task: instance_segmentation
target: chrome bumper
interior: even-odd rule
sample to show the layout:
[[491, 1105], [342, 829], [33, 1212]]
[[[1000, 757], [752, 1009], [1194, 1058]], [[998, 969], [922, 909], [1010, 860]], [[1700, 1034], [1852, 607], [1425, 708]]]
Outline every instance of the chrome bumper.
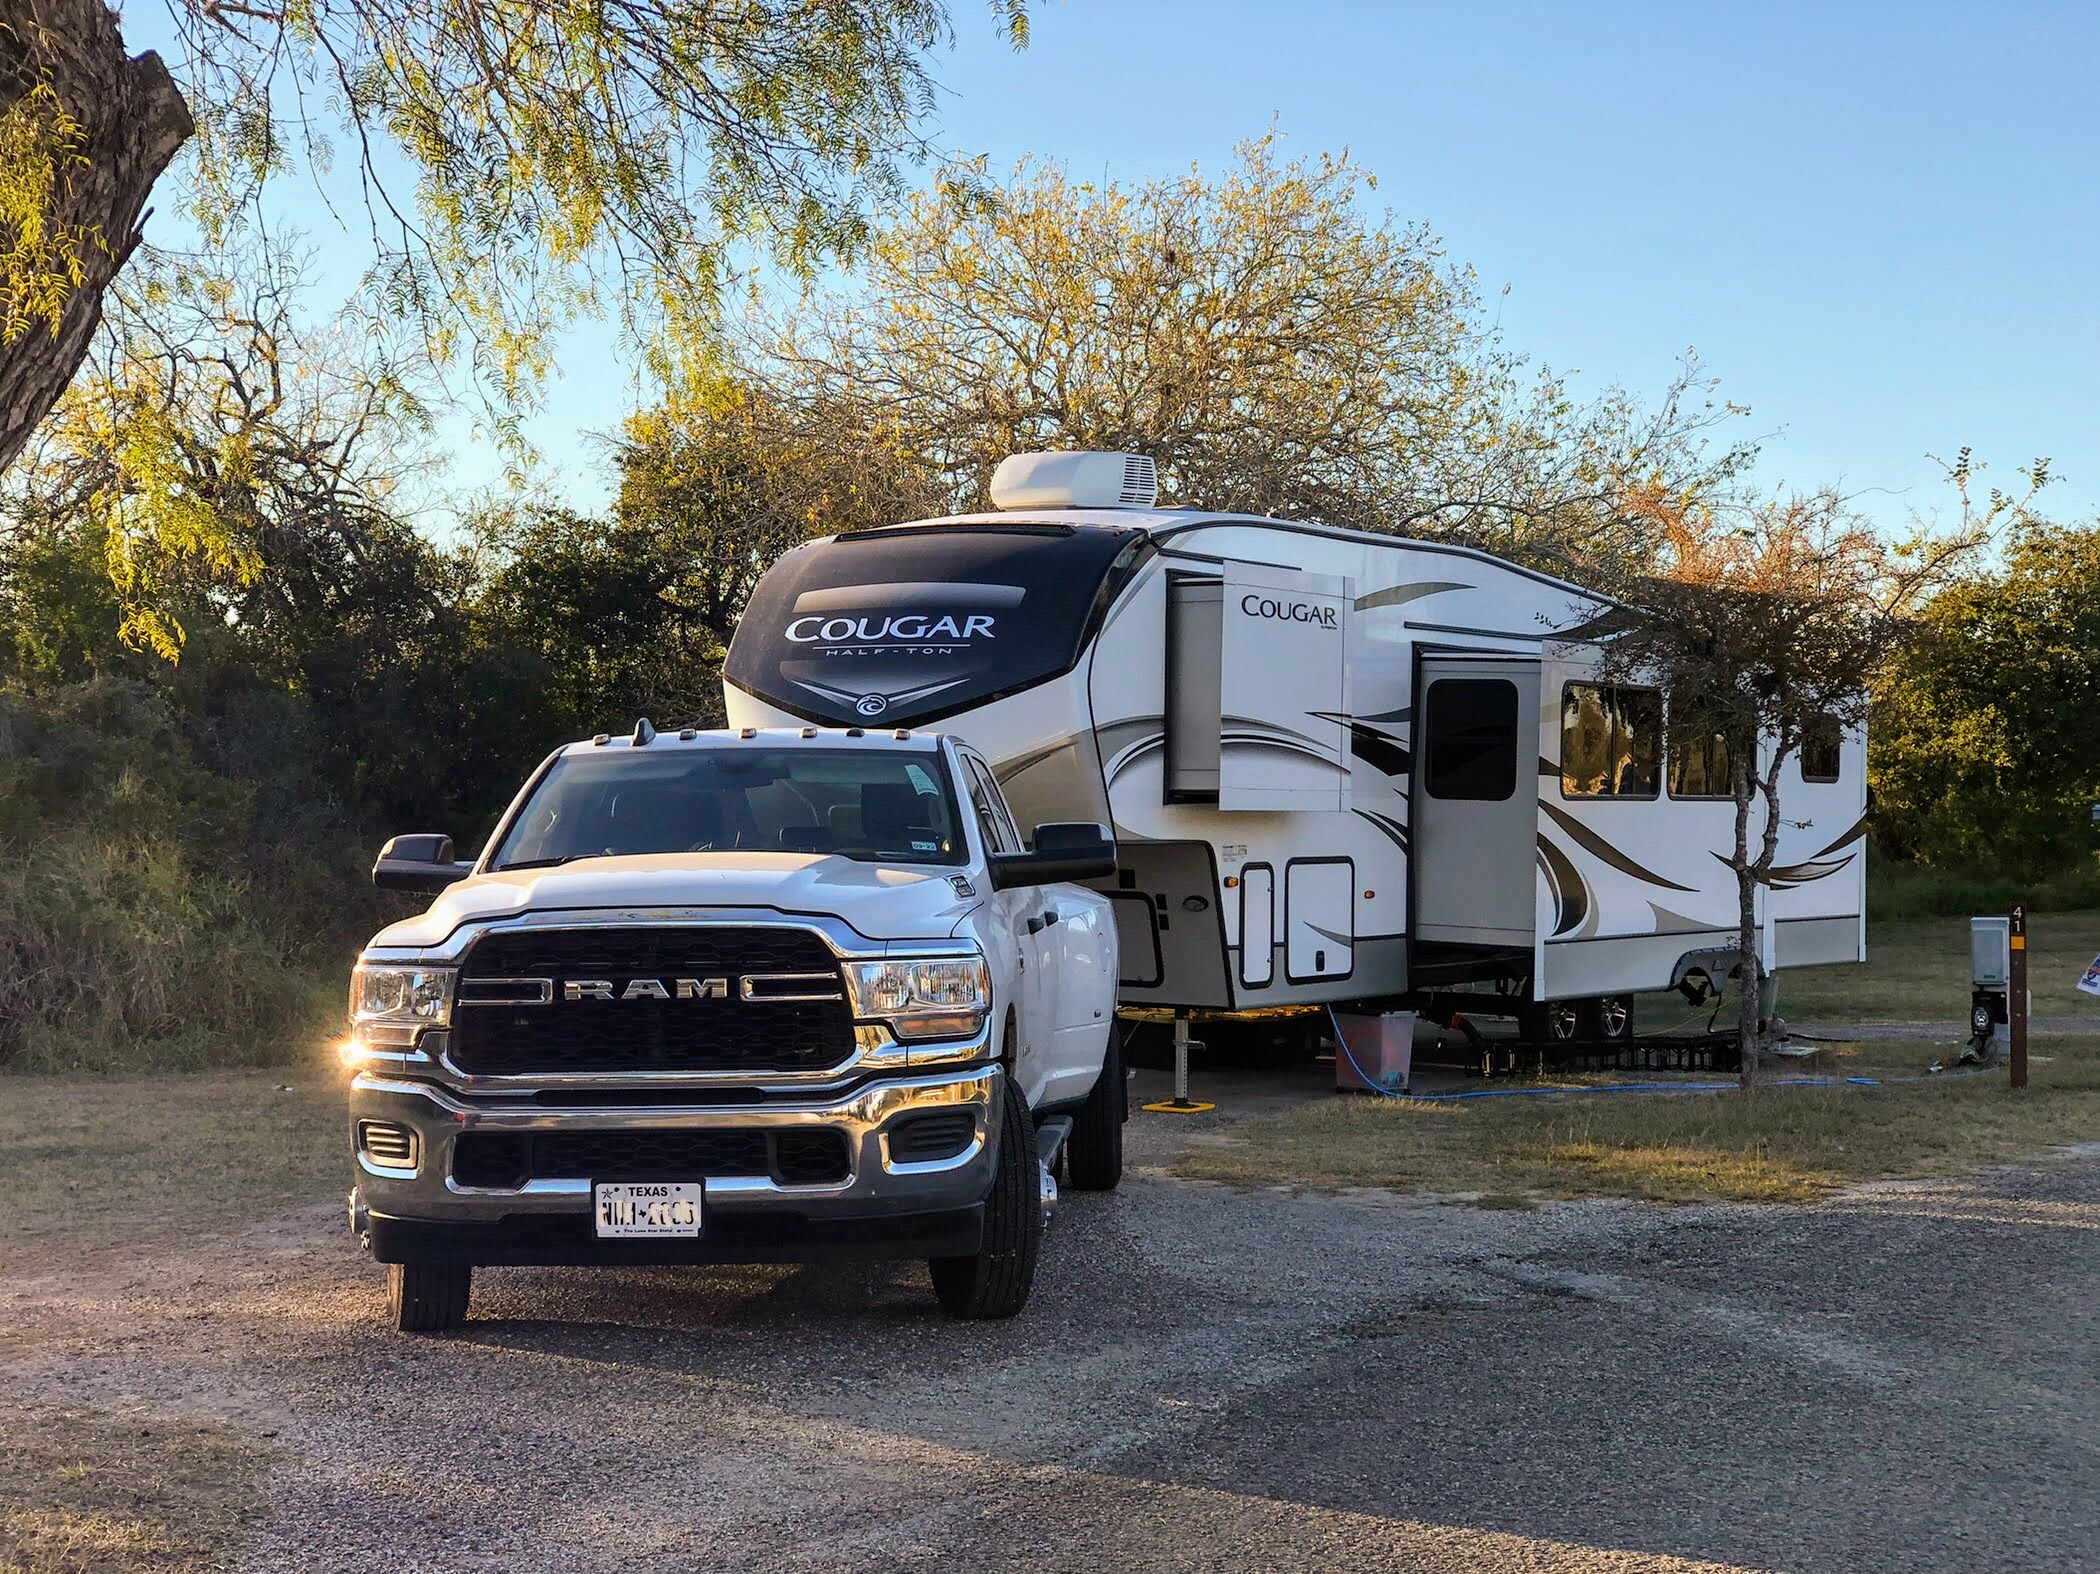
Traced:
[[[453, 1144], [463, 1132], [641, 1131], [837, 1129], [845, 1133], [851, 1168], [844, 1181], [797, 1186], [758, 1176], [706, 1177], [708, 1215], [754, 1215], [770, 1211], [810, 1218], [925, 1214], [975, 1206], [988, 1195], [996, 1165], [1001, 1068], [995, 1065], [874, 1081], [833, 1099], [809, 1098], [730, 1106], [641, 1104], [559, 1107], [469, 1095], [425, 1081], [366, 1070], [351, 1082], [349, 1115], [357, 1175], [351, 1202], [353, 1226], [362, 1234], [370, 1215], [440, 1224], [488, 1222], [524, 1214], [588, 1216], [592, 1176], [535, 1178], [514, 1190], [463, 1186], [453, 1179]], [[975, 1138], [958, 1154], [941, 1160], [900, 1162], [890, 1157], [889, 1130], [904, 1116], [957, 1107], [973, 1115]], [[378, 1164], [357, 1143], [358, 1124], [368, 1119], [406, 1126], [414, 1135], [413, 1153], [405, 1164]]]

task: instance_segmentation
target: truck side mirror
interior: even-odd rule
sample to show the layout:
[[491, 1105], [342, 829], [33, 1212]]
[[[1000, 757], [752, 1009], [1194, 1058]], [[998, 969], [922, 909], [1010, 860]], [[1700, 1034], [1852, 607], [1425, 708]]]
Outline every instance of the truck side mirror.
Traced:
[[392, 837], [381, 850], [372, 872], [373, 883], [380, 888], [430, 894], [440, 892], [468, 876], [472, 865], [455, 862], [452, 838], [441, 834], [415, 834]]
[[1115, 874], [1118, 865], [1116, 843], [1107, 827], [1092, 822], [1051, 822], [1036, 826], [1032, 851], [1014, 854], [994, 854], [989, 863], [994, 888], [1095, 879]]

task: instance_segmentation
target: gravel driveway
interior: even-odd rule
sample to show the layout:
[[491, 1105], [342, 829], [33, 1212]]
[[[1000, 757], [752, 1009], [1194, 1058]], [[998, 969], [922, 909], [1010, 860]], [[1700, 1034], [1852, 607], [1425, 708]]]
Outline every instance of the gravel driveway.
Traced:
[[465, 1336], [415, 1341], [381, 1330], [381, 1276], [355, 1254], [335, 1205], [303, 1206], [229, 1241], [167, 1242], [120, 1265], [14, 1280], [3, 1292], [19, 1342], [0, 1349], [0, 1428], [10, 1405], [87, 1402], [125, 1413], [221, 1417], [268, 1436], [278, 1455], [244, 1568], [435, 1570], [1195, 1569], [2056, 1568], [2100, 1565], [2099, 1153], [1963, 1182], [1876, 1186], [1812, 1208], [1647, 1210], [1619, 1204], [1563, 1204], [1528, 1212], [1208, 1189], [1167, 1178], [1161, 1163], [1208, 1124], [1141, 1115], [1132, 1129], [1138, 1170], [1115, 1196], [1066, 1198], [1027, 1314], [1010, 1325], [957, 1326], [938, 1315], [921, 1268], [483, 1272]]

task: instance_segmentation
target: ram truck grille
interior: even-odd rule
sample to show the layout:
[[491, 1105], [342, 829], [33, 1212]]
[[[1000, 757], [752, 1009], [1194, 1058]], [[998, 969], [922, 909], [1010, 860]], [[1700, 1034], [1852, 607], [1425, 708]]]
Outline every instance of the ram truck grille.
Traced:
[[829, 1127], [772, 1131], [745, 1129], [514, 1133], [466, 1132], [455, 1140], [452, 1177], [462, 1186], [512, 1190], [536, 1179], [628, 1181], [766, 1177], [786, 1186], [840, 1183], [850, 1176], [851, 1160], [845, 1133]]
[[852, 1022], [835, 957], [821, 937], [809, 930], [724, 925], [503, 931], [476, 940], [463, 961], [449, 1055], [459, 1070], [475, 1075], [535, 1075], [686, 1071], [763, 1073], [820, 1070], [845, 1062], [854, 1050]]

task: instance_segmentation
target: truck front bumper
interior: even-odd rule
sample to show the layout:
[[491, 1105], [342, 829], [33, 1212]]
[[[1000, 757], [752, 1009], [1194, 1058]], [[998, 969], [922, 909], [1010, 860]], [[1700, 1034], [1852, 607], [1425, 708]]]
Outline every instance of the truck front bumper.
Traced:
[[[991, 1066], [873, 1081], [832, 1098], [730, 1105], [592, 1104], [571, 1107], [528, 1098], [468, 1095], [429, 1081], [366, 1071], [352, 1082], [349, 1114], [358, 1181], [350, 1199], [352, 1227], [378, 1261], [489, 1264], [670, 1263], [801, 1260], [845, 1256], [911, 1258], [969, 1255], [980, 1248], [983, 1210], [998, 1159], [997, 1099], [1006, 1095], [1001, 1069]], [[781, 1134], [817, 1129], [834, 1131], [844, 1147], [844, 1174], [812, 1185], [754, 1174], [533, 1174], [510, 1186], [463, 1185], [454, 1169], [460, 1139], [473, 1134], [562, 1137], [569, 1151], [590, 1151], [590, 1135]], [[704, 1181], [703, 1227], [698, 1239], [598, 1239], [591, 1186], [604, 1179]], [[959, 1139], [965, 1121], [970, 1133], [955, 1151], [933, 1159], [899, 1159], [891, 1145], [901, 1128], [929, 1116], [944, 1116]], [[376, 1158], [366, 1126], [393, 1128]]]

